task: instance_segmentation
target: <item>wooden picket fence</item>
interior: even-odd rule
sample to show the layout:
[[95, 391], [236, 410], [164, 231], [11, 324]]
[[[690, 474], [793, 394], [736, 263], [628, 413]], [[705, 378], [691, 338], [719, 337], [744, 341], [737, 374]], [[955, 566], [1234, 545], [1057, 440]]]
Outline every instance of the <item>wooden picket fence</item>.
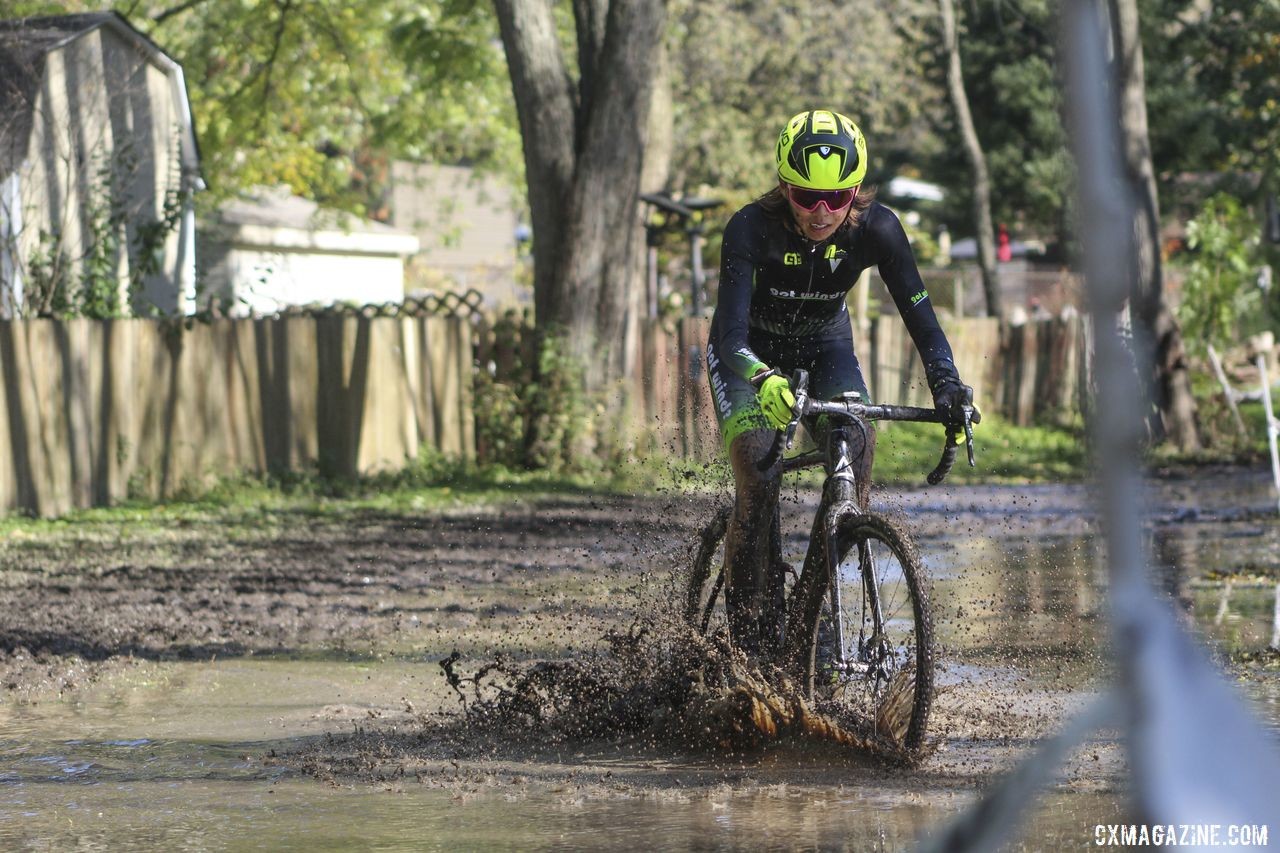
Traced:
[[[187, 325], [149, 320], [0, 320], [0, 513], [18, 511], [50, 517], [80, 507], [111, 504], [129, 496], [159, 499], [240, 472], [275, 474], [312, 470], [343, 478], [401, 468], [426, 448], [455, 459], [485, 458], [477, 442], [473, 386], [477, 370], [488, 371], [495, 381], [516, 383], [536, 358], [531, 330], [520, 316], [364, 316], [356, 315], [227, 320]], [[980, 404], [1019, 424], [1070, 417], [1078, 408], [1083, 346], [1079, 317], [1009, 326], [987, 319], [958, 319], [946, 324], [962, 375], [975, 386]], [[649, 322], [638, 335], [636, 368], [617, 396], [625, 398], [630, 434], [613, 440], [638, 454], [709, 460], [720, 452], [704, 358], [709, 320], [688, 318], [671, 326]], [[879, 401], [924, 404], [929, 400], [918, 358], [898, 317], [882, 317], [874, 322], [859, 349], [872, 394]]]
[[242, 471], [263, 474], [315, 469], [339, 478], [404, 466], [424, 445], [464, 458], [474, 453], [474, 420], [470, 403], [472, 367], [470, 325], [456, 317], [367, 317], [340, 316], [228, 320], [190, 326], [149, 320], [0, 320], [0, 368], [4, 381], [0, 415], [0, 509], [55, 517], [73, 508], [109, 504], [130, 496], [161, 498]]
[[[960, 375], [975, 388], [975, 399], [983, 409], [997, 412], [1013, 424], [1025, 426], [1034, 423], [1068, 423], [1080, 409], [1079, 401], [1085, 344], [1083, 319], [1078, 313], [1065, 316], [1013, 325], [993, 318], [966, 318], [949, 320], [945, 324]], [[920, 360], [901, 320], [895, 316], [883, 316], [871, 326], [869, 386], [876, 401], [915, 405], [930, 405], [930, 397]]]
[[[963, 318], [945, 323], [961, 376], [975, 388], [975, 398], [985, 411], [996, 411], [1013, 424], [1069, 423], [1079, 411], [1084, 342], [1082, 318], [1078, 315], [1011, 325], [992, 318]], [[655, 323], [644, 330], [641, 368], [634, 380], [649, 441], [648, 446], [679, 457], [709, 459], [720, 452], [704, 358], [709, 321], [687, 318], [670, 331]], [[857, 345], [863, 369], [873, 399], [879, 402], [926, 406], [932, 403], [921, 361], [899, 317], [885, 315], [870, 324], [868, 345]]]

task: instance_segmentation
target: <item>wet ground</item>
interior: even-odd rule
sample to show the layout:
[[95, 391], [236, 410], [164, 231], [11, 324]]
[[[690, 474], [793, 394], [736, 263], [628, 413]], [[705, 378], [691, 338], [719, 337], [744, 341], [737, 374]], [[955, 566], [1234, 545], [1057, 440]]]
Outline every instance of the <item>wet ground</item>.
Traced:
[[[936, 752], [917, 769], [895, 768], [817, 743], [789, 743], [733, 754], [635, 736], [577, 739], [531, 727], [463, 742], [442, 721], [459, 708], [437, 662], [456, 650], [469, 672], [498, 655], [514, 663], [605, 653], [601, 637], [668, 611], [669, 579], [714, 501], [704, 497], [573, 499], [440, 514], [366, 512], [342, 518], [284, 512], [226, 529], [194, 522], [165, 530], [63, 531], [47, 537], [9, 537], [0, 553], [0, 847], [38, 849], [147, 847], [375, 849], [601, 847], [816, 847], [898, 850], [970, 802], [984, 783], [1089, 702], [1106, 681], [1105, 571], [1095, 552], [1096, 529], [1083, 486], [998, 487], [884, 491], [880, 505], [910, 521], [932, 576], [942, 662]], [[1273, 656], [1280, 534], [1268, 481], [1261, 474], [1223, 469], [1159, 480], [1151, 490], [1154, 579], [1272, 725], [1280, 725], [1280, 675]], [[1123, 765], [1116, 742], [1105, 733], [1076, 752], [1017, 843], [1030, 850], [1084, 845], [1123, 812]], [[787, 511], [800, 518], [810, 506], [793, 493]]]

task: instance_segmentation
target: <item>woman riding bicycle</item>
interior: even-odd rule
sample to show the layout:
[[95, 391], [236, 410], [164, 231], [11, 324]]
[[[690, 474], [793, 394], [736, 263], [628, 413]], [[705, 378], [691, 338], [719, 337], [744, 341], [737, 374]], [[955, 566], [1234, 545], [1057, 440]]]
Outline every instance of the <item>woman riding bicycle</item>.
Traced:
[[[938, 323], [904, 230], [895, 214], [860, 187], [867, 170], [865, 140], [857, 126], [845, 116], [825, 109], [796, 114], [783, 128], [775, 150], [779, 185], [732, 216], [724, 233], [719, 294], [707, 348], [708, 373], [720, 431], [735, 475], [736, 500], [725, 541], [726, 604], [733, 643], [750, 652], [761, 649], [768, 611], [781, 605], [763, 600], [771, 516], [778, 498], [781, 466], [776, 463], [761, 470], [777, 432], [790, 421], [795, 400], [786, 376], [798, 368], [809, 371], [811, 393], [826, 400], [851, 391], [869, 397], [854, 349], [846, 297], [864, 269], [876, 265], [922, 358], [935, 406], [948, 422], [962, 422], [964, 404], [972, 402], [972, 389], [961, 382], [948, 341]], [[866, 509], [875, 441], [874, 429], [863, 429], [856, 453], [858, 501]], [[821, 441], [824, 431], [820, 422], [812, 425]]]

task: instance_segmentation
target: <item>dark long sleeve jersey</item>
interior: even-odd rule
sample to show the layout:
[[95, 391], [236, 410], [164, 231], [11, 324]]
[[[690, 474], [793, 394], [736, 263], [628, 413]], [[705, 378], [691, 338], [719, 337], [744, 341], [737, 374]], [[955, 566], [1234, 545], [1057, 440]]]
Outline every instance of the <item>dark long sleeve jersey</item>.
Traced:
[[856, 228], [842, 229], [826, 240], [815, 244], [766, 214], [758, 203], [747, 204], [732, 217], [724, 233], [719, 295], [710, 331], [710, 345], [736, 374], [748, 379], [762, 362], [751, 349], [747, 336], [752, 329], [772, 334], [800, 337], [822, 333], [847, 320], [846, 296], [865, 268], [876, 265], [925, 364], [953, 354], [937, 321], [904, 230], [896, 215], [888, 207], [873, 201]]

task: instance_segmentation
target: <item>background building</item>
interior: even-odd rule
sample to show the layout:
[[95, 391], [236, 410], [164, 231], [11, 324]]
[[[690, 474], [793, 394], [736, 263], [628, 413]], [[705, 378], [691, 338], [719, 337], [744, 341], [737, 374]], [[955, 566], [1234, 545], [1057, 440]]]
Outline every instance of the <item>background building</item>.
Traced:
[[82, 309], [75, 300], [97, 299], [101, 313], [186, 313], [193, 309], [195, 292], [193, 192], [202, 189], [197, 148], [182, 70], [163, 50], [113, 12], [0, 21], [0, 313], [38, 315]]
[[201, 223], [199, 247], [201, 262], [201, 301], [214, 303], [230, 315], [273, 314], [288, 306], [348, 303], [359, 305], [402, 302], [405, 292], [405, 259], [419, 251], [418, 238], [381, 223], [361, 219], [342, 213], [320, 209], [315, 202], [291, 194], [287, 188], [260, 189], [241, 199], [224, 204], [209, 221]]
[[477, 174], [471, 168], [399, 161], [392, 166], [391, 196], [392, 224], [417, 236], [422, 249], [409, 263], [408, 291], [453, 291], [475, 289], [493, 306], [523, 305], [532, 303], [532, 285], [521, 282], [521, 236], [527, 234], [518, 217], [523, 203], [508, 185], [496, 177]]

